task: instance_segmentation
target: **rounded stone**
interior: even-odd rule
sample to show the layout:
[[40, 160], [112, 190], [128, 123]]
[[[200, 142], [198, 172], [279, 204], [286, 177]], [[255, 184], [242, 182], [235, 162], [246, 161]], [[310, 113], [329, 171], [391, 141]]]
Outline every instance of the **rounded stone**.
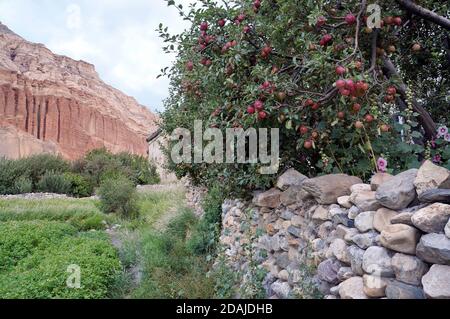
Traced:
[[430, 269], [426, 275], [422, 277], [422, 282], [424, 289], [425, 293], [429, 298], [442, 299], [450, 299], [450, 266], [435, 264], [437, 265], [432, 265]]
[[366, 232], [370, 230], [373, 230], [373, 223], [374, 219], [375, 211], [367, 211], [359, 214], [355, 219], [355, 227], [361, 232]]
[[406, 255], [401, 253], [398, 253], [393, 256], [392, 261], [392, 267], [394, 271], [397, 280], [408, 284], [415, 285], [420, 285], [422, 277], [428, 270], [428, 266], [421, 260], [415, 256]]
[[395, 211], [389, 209], [383, 208], [377, 210], [374, 216], [373, 225], [374, 229], [375, 229], [381, 233], [388, 225], [391, 225], [391, 219], [397, 215], [398, 213]]
[[391, 255], [386, 248], [374, 246], [368, 248], [365, 252], [363, 256], [363, 262], [362, 267], [365, 273], [374, 275], [382, 277], [394, 277], [394, 272], [392, 266], [391, 259]]
[[362, 277], [356, 276], [358, 277], [353, 277], [348, 279], [340, 284], [339, 287], [339, 294], [342, 300], [343, 299], [368, 299], [368, 297], [364, 292], [364, 286]]
[[414, 254], [416, 250], [416, 245], [419, 240], [420, 236], [420, 232], [414, 227], [402, 224], [394, 224], [386, 226], [382, 232], [380, 237], [380, 241], [381, 245], [392, 250], [408, 254]]
[[387, 286], [389, 282], [389, 279], [377, 276], [369, 275], [365, 274], [363, 277], [364, 291], [365, 294], [370, 297], [377, 298], [386, 296], [385, 291]]
[[443, 234], [427, 234], [422, 236], [416, 250], [416, 255], [423, 260], [430, 263], [437, 264], [450, 265], [450, 239]]

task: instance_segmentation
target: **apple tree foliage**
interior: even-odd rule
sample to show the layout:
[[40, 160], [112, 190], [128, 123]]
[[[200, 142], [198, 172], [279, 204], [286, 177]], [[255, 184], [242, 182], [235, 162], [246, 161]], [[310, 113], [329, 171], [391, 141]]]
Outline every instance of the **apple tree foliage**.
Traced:
[[[163, 69], [161, 75], [170, 78], [170, 95], [165, 102], [166, 109], [162, 114], [162, 128], [169, 135], [177, 126], [193, 130], [194, 120], [202, 120], [206, 127], [227, 128], [280, 127], [280, 155], [281, 171], [290, 166], [309, 176], [331, 173], [347, 173], [367, 179], [378, 170], [377, 159], [387, 159], [387, 171], [393, 173], [420, 165], [423, 160], [428, 159], [450, 168], [449, 134], [437, 134], [439, 128], [443, 129], [450, 124], [449, 110], [450, 96], [450, 3], [446, 1], [423, 0], [419, 1], [397, 0], [381, 1], [351, 0], [346, 1], [308, 0], [260, 0], [222, 1], [200, 0], [186, 8], [172, 0], [166, 0], [167, 4], [176, 8], [181, 18], [192, 23], [189, 29], [178, 35], [171, 35], [163, 25], [159, 25], [159, 32], [166, 45], [165, 52], [176, 54], [176, 61], [172, 67]], [[197, 182], [204, 184], [219, 182], [234, 191], [270, 186], [276, 176], [259, 174], [260, 165], [170, 163], [169, 167], [180, 176], [189, 175]], [[382, 21], [377, 25], [369, 24], [376, 22], [377, 11]], [[371, 4], [376, 4], [380, 10], [376, 11]]]

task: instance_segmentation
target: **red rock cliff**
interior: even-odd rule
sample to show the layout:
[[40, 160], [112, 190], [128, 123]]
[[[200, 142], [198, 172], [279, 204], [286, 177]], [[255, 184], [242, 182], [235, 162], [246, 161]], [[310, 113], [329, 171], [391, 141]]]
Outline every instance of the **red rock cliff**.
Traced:
[[126, 151], [147, 156], [148, 146], [146, 138], [149, 132], [156, 128], [157, 116], [143, 106], [138, 104], [136, 100], [109, 86], [101, 80], [92, 65], [82, 61], [76, 61], [64, 56], [56, 55], [42, 45], [28, 42], [12, 32], [5, 26], [0, 23], [0, 155], [15, 158], [42, 152], [58, 153], [69, 159], [79, 158], [89, 150], [103, 146], [114, 152]]

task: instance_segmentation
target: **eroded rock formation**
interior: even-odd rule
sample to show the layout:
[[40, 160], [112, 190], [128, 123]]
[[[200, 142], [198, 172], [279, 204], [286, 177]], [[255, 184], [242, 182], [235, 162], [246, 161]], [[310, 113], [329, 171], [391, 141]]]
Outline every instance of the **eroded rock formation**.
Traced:
[[82, 61], [76, 61], [64, 56], [56, 55], [42, 45], [29, 42], [18, 36], [0, 22], [0, 155], [16, 158], [42, 152], [58, 153], [69, 159], [77, 159], [89, 150], [103, 146], [114, 152], [126, 151], [147, 156], [148, 146], [146, 139], [148, 133], [156, 128], [157, 117], [134, 99], [104, 83], [99, 77], [93, 65]]

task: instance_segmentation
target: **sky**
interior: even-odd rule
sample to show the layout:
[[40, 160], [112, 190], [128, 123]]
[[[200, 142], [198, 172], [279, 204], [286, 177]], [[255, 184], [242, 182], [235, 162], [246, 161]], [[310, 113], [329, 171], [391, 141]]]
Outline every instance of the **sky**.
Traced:
[[[82, 60], [94, 64], [102, 80], [125, 93], [136, 98], [139, 102], [154, 111], [163, 111], [163, 99], [168, 96], [168, 78], [156, 78], [162, 68], [171, 65], [174, 57], [166, 54], [162, 51], [163, 43], [159, 38], [156, 30], [161, 22], [169, 28], [170, 33], [178, 33], [188, 27], [174, 7], [168, 7], [165, 1], [161, 0], [0, 0], [0, 21], [16, 33], [31, 42], [42, 43], [55, 53], [68, 56], [76, 60]], [[177, 4], [187, 5], [196, 0], [176, 0]]]

